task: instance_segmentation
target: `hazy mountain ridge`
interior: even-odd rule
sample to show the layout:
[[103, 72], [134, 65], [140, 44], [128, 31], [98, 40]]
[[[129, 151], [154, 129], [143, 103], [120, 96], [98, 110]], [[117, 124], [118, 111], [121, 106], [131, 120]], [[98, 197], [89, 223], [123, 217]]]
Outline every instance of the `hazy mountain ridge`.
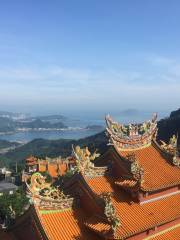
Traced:
[[[106, 136], [105, 131], [102, 132], [97, 134], [83, 139], [77, 140], [68, 140], [64, 139], [54, 140], [36, 139], [24, 145], [5, 154], [1, 155], [0, 160], [8, 165], [14, 163], [12, 162], [18, 161], [22, 163], [24, 159], [30, 155], [33, 155], [41, 157], [49, 156], [50, 157], [62, 156], [65, 157], [71, 154], [72, 148], [72, 144], [76, 145], [87, 146], [92, 150], [98, 149], [101, 154], [108, 148], [107, 144], [108, 140]], [[158, 122], [158, 134], [157, 138], [168, 142], [170, 137], [174, 134], [180, 134], [180, 120], [179, 109], [176, 113], [172, 112], [168, 118], [162, 119]], [[180, 144], [180, 141], [177, 142]], [[173, 113], [173, 117], [172, 114]]]
[[[52, 115], [40, 117], [26, 118], [18, 118], [18, 114], [13, 115], [13, 113], [5, 112], [0, 112], [1, 113], [0, 116], [0, 133], [2, 134], [11, 133], [22, 130], [29, 129], [33, 129], [31, 130], [38, 129], [63, 129], [68, 127], [61, 121], [59, 121], [66, 118], [61, 115]], [[54, 119], [56, 119], [56, 121], [51, 121]], [[16, 116], [17, 116], [17, 118], [13, 117]]]
[[48, 156], [51, 157], [55, 157], [59, 156], [66, 157], [70, 155], [72, 151], [72, 145], [88, 146], [90, 150], [94, 150], [98, 149], [100, 153], [103, 153], [107, 148], [108, 139], [107, 138], [104, 131], [102, 132], [97, 134], [83, 139], [77, 140], [66, 139], [52, 140], [40, 139], [36, 139], [18, 148], [0, 156], [0, 161], [1, 165], [5, 164], [6, 165], [10, 165], [14, 163], [17, 161], [21, 163], [25, 160], [24, 159], [30, 155], [34, 155], [40, 157], [44, 157]]
[[20, 143], [16, 142], [11, 142], [4, 140], [0, 140], [0, 150], [6, 148], [12, 147], [13, 146], [17, 146], [15, 147], [22, 145]]

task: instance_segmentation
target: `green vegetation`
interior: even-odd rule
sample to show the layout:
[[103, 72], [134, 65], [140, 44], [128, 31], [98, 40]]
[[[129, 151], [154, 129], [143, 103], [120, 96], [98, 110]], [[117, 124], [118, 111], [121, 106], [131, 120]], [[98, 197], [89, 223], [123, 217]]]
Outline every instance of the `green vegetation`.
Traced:
[[35, 119], [34, 121], [28, 122], [24, 122], [16, 123], [16, 127], [23, 128], [29, 128], [33, 129], [44, 128], [48, 129], [49, 128], [66, 128], [68, 127], [61, 122], [53, 123], [51, 123], [47, 121], [43, 121], [40, 119]]
[[[158, 122], [158, 137], [159, 141], [160, 139], [166, 142], [168, 142], [170, 137], [172, 137], [173, 134], [177, 135], [177, 133], [180, 137], [180, 109], [177, 110], [172, 112], [168, 118], [162, 119]], [[180, 145], [180, 138], [178, 138], [178, 145]]]
[[[107, 150], [108, 146], [107, 147], [108, 140], [106, 136], [105, 131], [97, 134], [93, 136], [87, 137], [83, 139], [78, 140], [64, 139], [54, 140], [36, 139], [7, 153], [0, 155], [0, 164], [12, 167], [14, 166], [16, 161], [18, 162], [18, 166], [24, 165], [24, 161], [28, 156], [33, 155], [44, 158], [45, 156], [52, 157], [57, 157], [59, 156], [66, 157], [70, 155], [72, 151], [72, 145], [88, 146], [91, 151], [98, 149], [99, 153], [103, 153]], [[167, 142], [172, 135], [179, 133], [180, 137], [180, 110], [177, 110], [170, 115], [170, 117], [163, 119], [158, 122], [158, 140], [163, 140]], [[180, 140], [179, 138], [178, 144]]]
[[14, 131], [15, 127], [15, 125], [16, 125], [14, 121], [8, 118], [4, 117], [0, 117], [0, 132], [10, 132]]
[[11, 142], [4, 140], [0, 140], [0, 150], [7, 148], [13, 147], [17, 147], [21, 145], [20, 143], [16, 142]]
[[101, 132], [101, 133], [83, 139], [77, 140], [68, 140], [64, 139], [54, 140], [36, 139], [20, 147], [0, 156], [0, 164], [2, 165], [9, 166], [12, 168], [13, 164], [14, 166], [17, 160], [18, 166], [25, 163], [25, 161], [24, 161], [28, 156], [33, 155], [39, 157], [56, 157], [60, 156], [65, 157], [71, 155], [72, 149], [72, 145], [88, 146], [90, 150], [95, 151], [97, 148], [100, 153], [102, 153], [107, 149], [107, 145], [108, 141], [106, 137], [105, 132]]
[[23, 214], [24, 209], [28, 204], [29, 201], [21, 187], [19, 187], [19, 188], [13, 195], [5, 194], [2, 196], [0, 196], [0, 217], [4, 220], [6, 225], [8, 226], [12, 224], [15, 218]]
[[62, 115], [49, 115], [47, 116], [38, 116], [37, 118], [43, 121], [64, 121], [68, 119], [64, 116]]

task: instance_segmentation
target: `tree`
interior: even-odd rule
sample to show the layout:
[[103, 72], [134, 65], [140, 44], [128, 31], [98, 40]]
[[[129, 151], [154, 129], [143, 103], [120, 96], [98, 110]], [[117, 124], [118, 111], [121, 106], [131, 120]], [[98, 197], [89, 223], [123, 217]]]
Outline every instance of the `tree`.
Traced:
[[29, 201], [25, 193], [22, 188], [23, 187], [19, 187], [17, 191], [13, 194], [11, 195], [6, 193], [1, 196], [0, 197], [0, 216], [7, 226], [11, 225], [14, 222], [15, 218], [23, 214], [26, 206], [28, 205]]

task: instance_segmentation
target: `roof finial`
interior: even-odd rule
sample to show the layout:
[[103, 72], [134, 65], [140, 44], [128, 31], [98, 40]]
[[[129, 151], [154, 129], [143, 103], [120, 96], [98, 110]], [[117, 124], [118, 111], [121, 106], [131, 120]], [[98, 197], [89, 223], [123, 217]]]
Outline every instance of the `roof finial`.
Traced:
[[116, 213], [116, 211], [113, 205], [111, 198], [111, 193], [109, 192], [105, 192], [104, 194], [103, 192], [101, 196], [104, 201], [105, 206], [104, 209], [104, 213], [107, 218], [108, 222], [110, 223], [112, 232], [113, 232], [113, 235], [115, 235], [117, 229], [121, 224], [119, 219]]

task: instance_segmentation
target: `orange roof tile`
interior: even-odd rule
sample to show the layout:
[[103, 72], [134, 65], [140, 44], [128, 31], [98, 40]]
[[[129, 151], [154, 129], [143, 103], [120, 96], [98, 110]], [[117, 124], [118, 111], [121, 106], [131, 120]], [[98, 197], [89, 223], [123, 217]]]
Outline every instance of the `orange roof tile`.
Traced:
[[46, 169], [46, 165], [48, 164], [40, 163], [39, 164], [39, 172], [46, 172], [47, 170]]
[[138, 162], [142, 167], [144, 170], [144, 181], [141, 188], [146, 191], [153, 191], [153, 190], [165, 188], [170, 186], [174, 186], [180, 183], [180, 169], [176, 166], [171, 165], [161, 154], [153, 145], [150, 146], [142, 149], [130, 151], [121, 151], [118, 153], [124, 157], [133, 152], [135, 155]]
[[48, 172], [51, 177], [56, 178], [58, 175], [58, 165], [53, 163], [51, 164], [50, 162], [48, 165]]
[[60, 173], [61, 177], [63, 175], [67, 172], [67, 164], [65, 163], [60, 163], [59, 166]]
[[36, 211], [44, 231], [48, 237], [48, 239], [55, 240], [63, 240], [67, 239], [72, 240], [70, 239], [85, 240], [98, 240], [99, 238], [92, 233], [91, 233], [85, 228], [83, 224], [85, 219], [85, 216], [81, 209], [78, 209], [74, 210], [70, 209], [63, 211], [39, 211], [36, 207]]
[[155, 234], [155, 235], [145, 239], [146, 240], [179, 240], [180, 238], [180, 224], [178, 224], [178, 225], [165, 230], [159, 233]]
[[112, 186], [114, 183], [113, 178], [102, 176], [97, 176], [99, 177], [90, 178], [86, 178], [86, 181], [91, 188], [96, 194], [100, 194], [104, 192], [112, 192], [114, 191], [112, 187]]
[[135, 187], [135, 186], [137, 183], [137, 181], [131, 180], [117, 180], [119, 181], [115, 181], [115, 185], [116, 184], [123, 187], [131, 188]]
[[[132, 236], [136, 233], [138, 233], [146, 230], [157, 225], [157, 226], [180, 217], [180, 193], [152, 202], [146, 203], [141, 205], [137, 203], [130, 202], [129, 195], [121, 190], [117, 191], [113, 185], [113, 179], [106, 177], [97, 177], [99, 178], [90, 179], [88, 182], [89, 185], [94, 192], [99, 193], [106, 191], [112, 192], [112, 201], [122, 225], [117, 229], [117, 235], [123, 237]], [[103, 232], [103, 230], [107, 230], [108, 225], [101, 222], [97, 222], [96, 218], [91, 218], [93, 219], [88, 220], [88, 227], [94, 231]]]

